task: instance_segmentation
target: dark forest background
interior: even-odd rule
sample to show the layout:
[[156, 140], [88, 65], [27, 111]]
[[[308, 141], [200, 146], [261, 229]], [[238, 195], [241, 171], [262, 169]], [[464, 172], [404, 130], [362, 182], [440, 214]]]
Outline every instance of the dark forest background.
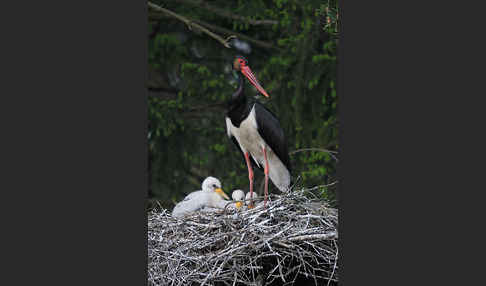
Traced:
[[[245, 56], [251, 68], [269, 95], [269, 100], [259, 95], [258, 99], [277, 115], [288, 139], [294, 182], [298, 177], [297, 186], [313, 187], [336, 207], [336, 168], [339, 146], [338, 137], [339, 123], [337, 119], [338, 99], [336, 95], [336, 81], [338, 33], [338, 15], [337, 1], [303, 1], [269, 0], [231, 1], [170, 0], [166, 1], [149, 1], [148, 38], [148, 91], [149, 197], [149, 207], [156, 201], [169, 210], [188, 193], [199, 189], [203, 179], [210, 175], [220, 179], [224, 190], [230, 195], [232, 190], [238, 188], [248, 191], [249, 186], [247, 168], [238, 150], [226, 136], [225, 113], [226, 102], [237, 87], [231, 68], [232, 59], [238, 54]], [[255, 168], [255, 190], [261, 195], [263, 174]], [[257, 96], [256, 90], [246, 83], [246, 96]], [[277, 189], [270, 183], [270, 192]]]

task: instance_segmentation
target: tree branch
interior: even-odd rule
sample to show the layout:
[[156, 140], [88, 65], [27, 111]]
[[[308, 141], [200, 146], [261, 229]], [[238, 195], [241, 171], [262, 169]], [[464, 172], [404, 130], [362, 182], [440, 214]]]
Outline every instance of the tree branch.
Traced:
[[183, 22], [187, 25], [190, 30], [194, 27], [203, 32], [207, 34], [211, 37], [215, 39], [225, 46], [227, 48], [231, 48], [228, 41], [224, 39], [218, 35], [199, 25], [195, 23], [187, 18], [177, 14], [167, 9], [161, 7], [157, 5], [150, 2], [148, 2], [148, 6], [158, 11], [162, 12]]
[[[230, 36], [224, 40], [223, 41], [229, 45], [229, 40], [233, 38], [239, 38], [243, 40], [245, 40], [254, 44], [257, 46], [268, 49], [272, 49], [281, 50], [277, 47], [276, 47], [271, 43], [266, 42], [254, 39], [240, 33], [235, 32], [231, 30], [210, 24], [203, 21], [194, 19], [195, 20], [184, 18], [188, 21], [193, 23], [193, 25], [199, 24], [200, 25], [216, 31], [217, 31]], [[156, 14], [154, 15], [149, 15], [149, 17], [152, 16], [153, 18], [157, 18], [161, 16]]]
[[269, 25], [278, 24], [279, 22], [275, 20], [255, 20], [249, 19], [243, 16], [237, 15], [234, 14], [224, 9], [218, 8], [210, 5], [204, 1], [200, 0], [175, 0], [175, 2], [179, 2], [187, 4], [189, 4], [200, 7], [212, 12], [217, 15], [223, 17], [241, 21], [245, 22], [252, 25]]
[[294, 155], [292, 154], [298, 153], [304, 151], [318, 151], [325, 152], [329, 153], [331, 157], [332, 157], [337, 161], [338, 161], [337, 157], [334, 155], [332, 154], [336, 154], [338, 153], [337, 151], [333, 151], [321, 148], [301, 148], [303, 149], [298, 149], [288, 153], [290, 154], [288, 155]]
[[280, 49], [276, 47], [271, 43], [266, 42], [254, 39], [245, 35], [238, 33], [228, 29], [217, 26], [204, 22], [200, 20], [194, 20], [194, 22], [198, 23], [201, 25], [219, 32], [224, 33], [230, 35], [236, 36], [236, 38], [239, 38], [253, 43], [257, 46], [259, 46], [263, 48], [280, 50]]
[[337, 151], [333, 151], [321, 148], [301, 148], [303, 149], [298, 149], [293, 151], [289, 153], [289, 155], [303, 151], [321, 151], [335, 154], [339, 153]]

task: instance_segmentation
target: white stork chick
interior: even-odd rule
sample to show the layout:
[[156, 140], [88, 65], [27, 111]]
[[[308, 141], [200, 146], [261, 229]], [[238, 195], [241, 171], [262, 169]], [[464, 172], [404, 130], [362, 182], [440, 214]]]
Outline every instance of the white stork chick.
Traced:
[[245, 194], [242, 190], [235, 190], [232, 192], [232, 196], [233, 202], [224, 200], [222, 200], [221, 207], [219, 208], [205, 207], [201, 209], [201, 211], [206, 212], [213, 212], [217, 211], [222, 208], [226, 208], [228, 210], [235, 211], [233, 210], [240, 211], [244, 204], [244, 200]]
[[232, 199], [236, 202], [235, 205], [236, 209], [239, 210], [240, 210], [244, 203], [245, 193], [241, 190], [237, 189], [239, 190], [234, 190], [232, 193]]
[[[256, 192], [253, 192], [253, 194], [251, 197], [251, 192], [248, 192], [245, 197], [245, 204], [247, 205], [248, 209], [251, 209], [255, 207], [255, 206], [254, 202], [253, 205], [249, 203], [252, 201], [250, 199], [254, 200], [259, 197], [258, 196]], [[256, 205], [258, 206], [262, 204], [262, 202], [261, 202]]]
[[202, 190], [196, 191], [191, 193], [185, 197], [183, 201], [179, 202], [174, 208], [172, 212], [172, 217], [180, 217], [197, 211], [206, 207], [215, 208], [224, 208], [224, 207], [228, 201], [226, 201], [222, 198], [230, 199], [224, 192], [221, 188], [221, 183], [217, 178], [211, 177], [207, 177], [202, 184]]
[[[232, 196], [233, 202], [228, 202], [230, 201], [223, 200], [224, 204], [222, 202], [222, 208], [226, 208], [229, 210], [235, 210], [240, 211], [244, 204], [245, 195], [244, 191], [237, 189], [239, 190], [235, 190], [232, 192]], [[212, 212], [217, 210], [217, 208], [210, 208], [206, 207], [201, 210], [203, 211]]]

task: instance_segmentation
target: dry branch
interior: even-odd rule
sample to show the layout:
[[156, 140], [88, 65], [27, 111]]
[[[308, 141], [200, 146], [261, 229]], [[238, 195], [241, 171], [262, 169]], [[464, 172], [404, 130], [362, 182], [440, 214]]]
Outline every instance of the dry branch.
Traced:
[[224, 39], [218, 35], [212, 32], [207, 29], [183, 16], [180, 15], [169, 10], [159, 6], [150, 2], [148, 2], [148, 6], [157, 11], [162, 12], [183, 22], [192, 30], [192, 28], [196, 28], [202, 32], [206, 33], [207, 34], [211, 37], [217, 40], [227, 48], [232, 48], [229, 44], [229, 39]]
[[333, 154], [338, 154], [338, 152], [337, 151], [333, 151], [321, 148], [301, 148], [303, 149], [298, 149], [288, 153], [290, 154], [288, 155], [293, 155], [293, 154], [305, 151], [319, 151], [329, 153], [331, 157], [337, 161], [338, 161], [337, 157]]
[[235, 32], [231, 30], [221, 27], [210, 24], [200, 20], [193, 20], [196, 22], [201, 25], [219, 32], [224, 33], [228, 35], [235, 36], [235, 37], [240, 39], [245, 40], [254, 44], [257, 46], [268, 49], [272, 49], [279, 50], [281, 49], [275, 46], [271, 43], [255, 39], [240, 33]]
[[[271, 49], [280, 50], [280, 49], [271, 43], [259, 40], [253, 38], [237, 32], [221, 27], [199, 20], [183, 17], [188, 21], [201, 27], [205, 27], [224, 34], [229, 36], [223, 41], [229, 45], [231, 39], [236, 38], [247, 41], [254, 44], [256, 46], [267, 49]], [[163, 16], [166, 18], [167, 14], [159, 13], [161, 14], [155, 14], [151, 15], [154, 19], [158, 19]], [[222, 39], [219, 35], [218, 38]]]
[[212, 212], [199, 212], [181, 219], [173, 218], [167, 209], [153, 210], [148, 217], [148, 285], [259, 285], [264, 282], [268, 285], [279, 281], [291, 285], [298, 279], [311, 279], [317, 285], [325, 285], [325, 282], [337, 282], [337, 238], [338, 214], [336, 209], [330, 208], [326, 202], [318, 199], [310, 199], [308, 195], [309, 191], [303, 189], [279, 195], [271, 195], [266, 210], [261, 204], [252, 209], [236, 212], [230, 209]]

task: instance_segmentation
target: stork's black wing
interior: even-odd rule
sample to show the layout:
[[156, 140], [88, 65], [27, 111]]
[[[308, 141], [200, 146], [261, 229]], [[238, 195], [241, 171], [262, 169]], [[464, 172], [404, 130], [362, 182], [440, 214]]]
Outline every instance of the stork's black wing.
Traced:
[[255, 115], [259, 134], [278, 157], [291, 173], [291, 168], [289, 155], [288, 150], [287, 141], [283, 131], [277, 118], [270, 110], [266, 108], [259, 102], [255, 102]]

